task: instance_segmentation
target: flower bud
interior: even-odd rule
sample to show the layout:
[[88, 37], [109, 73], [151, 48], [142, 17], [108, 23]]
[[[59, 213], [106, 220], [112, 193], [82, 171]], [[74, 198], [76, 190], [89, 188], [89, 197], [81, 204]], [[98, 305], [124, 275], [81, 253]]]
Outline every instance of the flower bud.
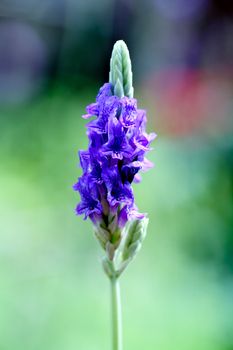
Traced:
[[147, 232], [147, 228], [149, 220], [148, 218], [144, 217], [143, 219], [139, 220], [135, 220], [130, 223], [127, 230], [126, 231], [126, 237], [124, 243], [124, 245], [122, 251], [122, 257], [123, 261], [125, 261], [129, 259], [131, 260], [137, 253], [140, 249], [143, 241], [145, 238]]

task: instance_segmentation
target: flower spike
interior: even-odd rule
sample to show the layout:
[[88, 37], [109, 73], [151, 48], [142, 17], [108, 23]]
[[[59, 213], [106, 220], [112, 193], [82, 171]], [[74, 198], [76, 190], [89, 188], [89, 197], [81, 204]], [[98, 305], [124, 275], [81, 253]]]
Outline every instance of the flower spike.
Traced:
[[153, 165], [145, 156], [151, 149], [150, 145], [156, 135], [146, 132], [146, 111], [138, 108], [137, 101], [133, 96], [132, 73], [131, 62], [128, 49], [124, 41], [119, 40], [114, 45], [110, 62], [109, 82], [104, 84], [100, 89], [94, 102], [87, 106], [86, 112], [83, 116], [84, 120], [91, 118], [86, 125], [89, 143], [88, 149], [79, 151], [80, 164], [83, 173], [74, 186], [74, 190], [79, 192], [81, 200], [76, 209], [76, 215], [83, 215], [85, 219], [89, 218], [93, 223], [95, 236], [104, 250], [103, 265], [104, 270], [111, 282], [113, 313], [113, 350], [122, 350], [121, 343], [118, 278], [128, 265], [134, 258], [139, 250], [146, 235], [148, 220], [145, 214], [140, 213], [136, 205], [132, 185], [141, 181], [140, 173], [150, 169]]
[[[73, 188], [80, 193], [81, 200], [76, 209], [77, 216], [84, 214], [84, 219], [89, 217], [94, 224], [95, 234], [106, 253], [114, 263], [114, 270], [118, 274], [126, 254], [121, 254], [123, 236], [132, 235], [132, 229], [136, 225], [128, 226], [127, 222], [142, 221], [147, 220], [144, 215], [139, 213], [135, 203], [132, 184], [140, 182], [140, 172], [150, 167], [144, 155], [150, 150], [150, 146], [155, 134], [146, 134], [146, 111], [137, 108], [137, 100], [133, 98], [132, 74], [131, 63], [128, 49], [124, 41], [119, 40], [114, 45], [110, 62], [110, 82], [103, 85], [98, 92], [95, 102], [86, 107], [87, 114], [83, 115], [85, 119], [93, 117], [86, 125], [89, 142], [88, 150], [79, 152], [81, 166], [83, 170], [83, 174]], [[137, 230], [146, 226], [138, 223]], [[116, 258], [121, 255], [121, 259]]]

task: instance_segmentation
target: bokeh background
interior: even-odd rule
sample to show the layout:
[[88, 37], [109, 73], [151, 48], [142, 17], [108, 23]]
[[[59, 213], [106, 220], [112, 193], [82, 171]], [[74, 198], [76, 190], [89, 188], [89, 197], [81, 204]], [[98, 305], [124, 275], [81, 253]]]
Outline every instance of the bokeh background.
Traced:
[[74, 215], [74, 209], [79, 199], [71, 187], [81, 172], [78, 166], [77, 150], [86, 148], [85, 121], [81, 118], [87, 104], [93, 101], [100, 86], [108, 80], [109, 62], [112, 46], [117, 39], [124, 39], [129, 47], [133, 64], [135, 95], [139, 101], [139, 107], [148, 109], [149, 131], [155, 130], [158, 135], [149, 158], [155, 163], [155, 168], [143, 176], [143, 182], [135, 187], [136, 202], [142, 212], [148, 212], [150, 219], [149, 232], [141, 252], [121, 279], [125, 350], [233, 350], [233, 342], [233, 101], [233, 2], [226, 0], [102, 0], [98, 1], [58, 0], [0, 0], [0, 240], [0, 350], [110, 350], [110, 317], [109, 286], [100, 266], [101, 250], [93, 237], [91, 224]]

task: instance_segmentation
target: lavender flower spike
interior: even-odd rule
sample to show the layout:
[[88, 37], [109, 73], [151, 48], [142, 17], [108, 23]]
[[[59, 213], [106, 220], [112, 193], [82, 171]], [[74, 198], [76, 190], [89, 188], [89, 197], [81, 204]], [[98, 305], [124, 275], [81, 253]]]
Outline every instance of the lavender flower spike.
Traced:
[[82, 118], [94, 118], [86, 124], [89, 143], [87, 150], [78, 152], [83, 173], [74, 186], [74, 190], [79, 192], [81, 200], [76, 209], [76, 215], [84, 215], [84, 219], [90, 218], [94, 225], [95, 235], [105, 252], [103, 259], [103, 266], [106, 273], [112, 282], [113, 309], [113, 350], [121, 350], [121, 339], [119, 319], [120, 315], [117, 305], [119, 297], [116, 281], [139, 250], [146, 233], [148, 218], [143, 214], [139, 213], [135, 203], [132, 184], [139, 182], [140, 177], [139, 173], [149, 167], [149, 161], [144, 157], [150, 149], [150, 145], [156, 134], [146, 134], [146, 112], [137, 106], [137, 100], [133, 98], [132, 72], [129, 52], [125, 43], [121, 40], [115, 43], [110, 62], [109, 83], [105, 83], [100, 89], [95, 102], [86, 107], [87, 113]]

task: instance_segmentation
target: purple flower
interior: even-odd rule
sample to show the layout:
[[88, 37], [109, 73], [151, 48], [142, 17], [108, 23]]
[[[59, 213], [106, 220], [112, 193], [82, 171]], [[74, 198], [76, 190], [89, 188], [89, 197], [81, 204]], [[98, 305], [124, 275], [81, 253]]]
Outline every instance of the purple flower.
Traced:
[[100, 106], [105, 103], [108, 97], [112, 96], [112, 87], [111, 83], [105, 83], [100, 89], [98, 93], [96, 98], [96, 102], [99, 103]]
[[90, 153], [87, 151], [80, 150], [79, 153], [80, 166], [81, 166], [85, 174], [86, 173], [88, 172], [88, 169], [90, 165]]
[[87, 114], [83, 115], [83, 118], [86, 119], [87, 119], [93, 116], [98, 116], [99, 112], [99, 108], [97, 103], [94, 103], [90, 104], [90, 105], [86, 107]]
[[[95, 102], [87, 106], [87, 114], [82, 117], [87, 118], [93, 117], [95, 118], [86, 124], [89, 143], [88, 150], [79, 152], [80, 164], [84, 174], [79, 178], [78, 182], [74, 185], [74, 189], [80, 193], [81, 200], [76, 209], [76, 213], [80, 215], [84, 214], [85, 220], [88, 216], [96, 225], [105, 225], [111, 233], [111, 227], [116, 227], [123, 228], [127, 221], [135, 219], [141, 219], [145, 216], [139, 213], [135, 205], [132, 187], [132, 182], [140, 182], [140, 171], [145, 171], [151, 167], [152, 163], [145, 158], [145, 154], [150, 150], [150, 144], [156, 135], [146, 133], [146, 111], [137, 108], [137, 99], [125, 97], [120, 98], [112, 94], [113, 89], [111, 83], [107, 83], [100, 89]], [[111, 224], [113, 219], [117, 226]]]
[[107, 199], [110, 205], [114, 207], [117, 204], [127, 204], [131, 205], [133, 203], [134, 199], [132, 189], [130, 185], [128, 183], [124, 184], [121, 179], [117, 166], [114, 167], [106, 168], [103, 175], [105, 184], [107, 189]]
[[91, 156], [91, 164], [92, 168], [90, 173], [90, 177], [92, 181], [98, 184], [102, 184], [103, 183], [102, 172], [102, 165], [95, 156]]
[[104, 144], [101, 150], [101, 152], [105, 155], [109, 155], [114, 159], [118, 159], [122, 161], [123, 157], [129, 158], [131, 155], [133, 150], [132, 148], [129, 144], [125, 133], [122, 124], [118, 121], [116, 117], [112, 117], [114, 118], [110, 118], [108, 125], [109, 126], [108, 131], [108, 143]]
[[104, 134], [108, 132], [108, 120], [110, 117], [114, 117], [118, 114], [119, 106], [119, 98], [115, 96], [110, 96], [106, 102], [102, 104], [102, 108], [97, 119], [91, 121], [85, 126], [87, 126], [89, 130], [93, 130], [97, 133]]
[[102, 212], [102, 206], [99, 200], [99, 196], [97, 188], [95, 184], [91, 182], [89, 177], [84, 175], [79, 179], [79, 180], [73, 187], [75, 191], [79, 191], [81, 198], [81, 202], [77, 205], [76, 210], [76, 214], [80, 215], [84, 214], [84, 219], [85, 219], [89, 216], [96, 213], [100, 215]]
[[121, 100], [122, 109], [121, 112], [121, 122], [124, 127], [128, 128], [135, 124], [137, 119], [138, 114], [137, 113], [137, 103], [136, 99], [124, 97]]
[[121, 178], [123, 183], [132, 183], [132, 180], [133, 182], [135, 176], [139, 171], [142, 167], [142, 165], [139, 161], [135, 161], [133, 162], [122, 166], [121, 171]]
[[124, 228], [125, 224], [129, 221], [136, 219], [142, 219], [146, 216], [143, 214], [138, 212], [138, 210], [136, 206], [134, 205], [131, 206], [125, 205], [121, 210], [118, 216], [118, 224], [120, 228]]
[[102, 113], [103, 113], [106, 103], [107, 105], [108, 97], [112, 96], [112, 91], [111, 93], [112, 88], [110, 83], [105, 83], [101, 88], [96, 98], [96, 102], [91, 104], [86, 107], [87, 114], [83, 115], [83, 119], [87, 119], [93, 116], [98, 116]]

